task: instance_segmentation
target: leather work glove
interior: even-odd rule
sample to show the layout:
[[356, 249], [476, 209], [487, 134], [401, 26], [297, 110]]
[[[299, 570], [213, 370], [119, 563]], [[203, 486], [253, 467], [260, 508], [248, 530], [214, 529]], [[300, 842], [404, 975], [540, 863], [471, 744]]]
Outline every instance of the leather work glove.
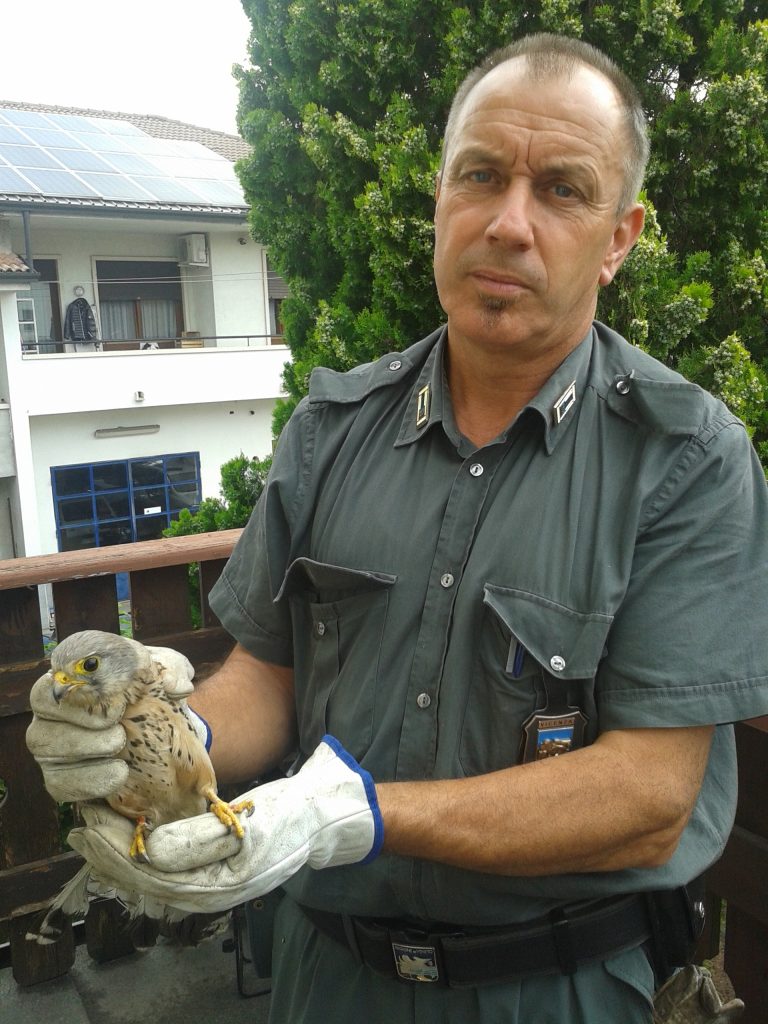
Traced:
[[[125, 783], [128, 772], [127, 764], [117, 756], [126, 743], [125, 731], [119, 723], [123, 710], [121, 705], [104, 704], [102, 714], [94, 716], [71, 702], [55, 700], [52, 673], [48, 671], [36, 681], [30, 693], [30, 705], [34, 714], [26, 735], [27, 746], [42, 770], [46, 789], [56, 801], [72, 802], [102, 798], [114, 793]], [[195, 671], [185, 656], [169, 648], [147, 647], [157, 675], [162, 681], [168, 695], [179, 702], [203, 741], [209, 745], [209, 731], [204, 721], [186, 706], [185, 696], [193, 692], [192, 678]]]
[[739, 999], [732, 999], [727, 1003], [723, 1003], [709, 971], [696, 965], [688, 965], [676, 973], [659, 989], [654, 998], [654, 1024], [726, 1024], [739, 1018], [744, 1010], [744, 1003]]
[[253, 812], [241, 822], [245, 833], [242, 840], [232, 833], [212, 814], [204, 814], [159, 827], [148, 838], [149, 867], [127, 857], [134, 825], [106, 807], [91, 805], [81, 809], [89, 827], [72, 830], [68, 842], [87, 859], [94, 875], [120, 890], [139, 892], [188, 913], [222, 911], [275, 889], [303, 866], [318, 868], [368, 862], [377, 856], [383, 843], [383, 828], [373, 780], [333, 737], [327, 736], [295, 776], [259, 786], [237, 798], [253, 801]]

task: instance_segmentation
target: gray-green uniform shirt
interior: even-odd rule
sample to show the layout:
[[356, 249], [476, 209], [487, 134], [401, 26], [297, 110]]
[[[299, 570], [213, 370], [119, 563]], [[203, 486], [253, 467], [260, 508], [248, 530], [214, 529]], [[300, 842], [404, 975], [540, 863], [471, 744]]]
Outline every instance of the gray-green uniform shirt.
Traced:
[[544, 702], [542, 667], [588, 718], [587, 740], [608, 729], [719, 724], [702, 790], [677, 852], [663, 868], [528, 878], [488, 875], [410, 858], [382, 856], [367, 866], [301, 871], [287, 887], [298, 902], [350, 914], [399, 916], [469, 924], [507, 923], [537, 916], [562, 900], [677, 885], [697, 875], [719, 855], [732, 824], [737, 783], [731, 722], [768, 713], [766, 482], [743, 426], [723, 405], [598, 323], [503, 434], [479, 450], [457, 431], [443, 369], [445, 331], [438, 331], [412, 347], [342, 375], [321, 368], [281, 438], [267, 488], [210, 599], [224, 626], [257, 658], [294, 667], [301, 754], [305, 758], [328, 731], [379, 781], [469, 777], [516, 764], [520, 758], [522, 725]]

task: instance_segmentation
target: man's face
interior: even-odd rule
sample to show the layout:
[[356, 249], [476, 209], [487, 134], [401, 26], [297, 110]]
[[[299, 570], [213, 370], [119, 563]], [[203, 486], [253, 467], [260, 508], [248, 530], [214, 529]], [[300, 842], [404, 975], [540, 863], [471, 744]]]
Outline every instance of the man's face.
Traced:
[[434, 269], [440, 301], [448, 316], [450, 345], [477, 346], [500, 352], [516, 345], [519, 355], [537, 357], [551, 350], [565, 355], [585, 336], [594, 315], [598, 285], [609, 283], [642, 227], [642, 206], [617, 216], [623, 180], [622, 160], [627, 148], [614, 88], [594, 70], [580, 66], [571, 78], [534, 81], [527, 77], [524, 58], [517, 58], [494, 69], [475, 88], [465, 101], [437, 191]]

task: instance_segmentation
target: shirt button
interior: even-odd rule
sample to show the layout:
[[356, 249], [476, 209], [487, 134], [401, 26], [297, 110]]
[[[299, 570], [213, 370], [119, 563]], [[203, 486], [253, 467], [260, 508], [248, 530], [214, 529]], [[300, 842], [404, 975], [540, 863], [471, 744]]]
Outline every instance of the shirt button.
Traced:
[[426, 693], [420, 693], [417, 698], [417, 704], [421, 709], [425, 709], [429, 707], [431, 703], [431, 697]]
[[315, 624], [315, 632], [318, 637], [322, 637], [326, 631], [326, 626], [324, 622], [320, 621]]
[[401, 360], [392, 360], [389, 364], [389, 371], [395, 371], [401, 368], [402, 364]]
[[550, 660], [550, 665], [553, 671], [557, 672], [561, 672], [566, 668], [566, 663], [563, 657], [558, 655], [554, 655]]
[[482, 475], [484, 471], [483, 465], [478, 463], [470, 465], [469, 470], [470, 474], [474, 477], [478, 477]]
[[450, 573], [446, 573], [441, 576], [440, 581], [442, 587], [447, 589], [451, 587], [454, 583], [454, 576]]
[[621, 396], [627, 395], [630, 391], [631, 387], [629, 379], [625, 378], [622, 378], [616, 382], [616, 390]]

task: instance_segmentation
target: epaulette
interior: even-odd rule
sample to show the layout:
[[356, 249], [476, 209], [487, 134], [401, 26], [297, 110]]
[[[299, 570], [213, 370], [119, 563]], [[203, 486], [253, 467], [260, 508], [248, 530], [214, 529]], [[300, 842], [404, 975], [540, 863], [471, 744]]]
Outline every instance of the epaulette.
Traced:
[[442, 332], [442, 328], [401, 352], [391, 352], [372, 362], [362, 364], [346, 372], [340, 372], [324, 367], [313, 368], [310, 378], [309, 393], [309, 403], [331, 402], [336, 403], [353, 403], [361, 401], [373, 392], [397, 383], [414, 368], [420, 368]]
[[686, 381], [677, 382], [644, 378], [632, 370], [616, 377], [606, 396], [607, 403], [612, 410], [623, 417], [659, 433], [675, 435], [696, 435], [711, 417], [711, 410], [707, 409], [709, 395], [699, 387]]
[[697, 385], [692, 383], [601, 324], [596, 324], [601, 354], [600, 390], [609, 408], [620, 416], [658, 433], [670, 435], [700, 435], [736, 419], [721, 402]]

